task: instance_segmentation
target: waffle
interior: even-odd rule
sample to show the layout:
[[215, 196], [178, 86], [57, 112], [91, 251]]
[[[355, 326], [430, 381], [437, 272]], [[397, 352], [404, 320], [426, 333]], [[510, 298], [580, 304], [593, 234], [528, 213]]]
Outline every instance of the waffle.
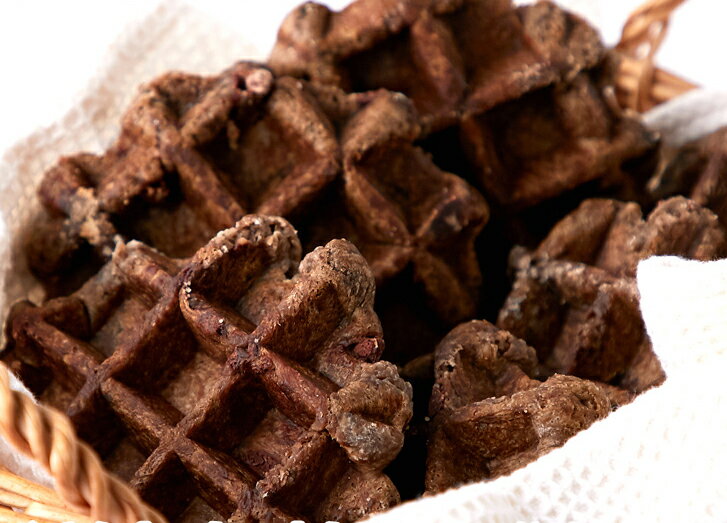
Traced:
[[380, 88], [402, 92], [411, 98], [422, 117], [422, 124], [427, 131], [452, 124], [462, 114], [477, 114], [505, 101], [514, 99], [531, 90], [572, 76], [579, 71], [597, 64], [604, 52], [597, 32], [580, 19], [549, 3], [517, 8], [508, 0], [407, 0], [399, 2], [384, 0], [358, 0], [339, 12], [333, 12], [323, 5], [310, 2], [303, 4], [288, 15], [281, 27], [268, 63], [276, 72], [310, 79], [314, 82], [338, 86], [349, 92], [362, 92]]
[[598, 384], [572, 376], [555, 375], [542, 382], [531, 378], [537, 366], [536, 351], [523, 341], [485, 321], [473, 321], [458, 326], [441, 341], [435, 352], [435, 383], [430, 404], [431, 434], [428, 445], [426, 487], [428, 492], [438, 492], [460, 484], [494, 478], [514, 471], [564, 443], [576, 433], [609, 414], [613, 405], [607, 392]]
[[[440, 321], [450, 325], [474, 315], [481, 279], [478, 262], [474, 250], [475, 239], [489, 218], [489, 208], [479, 193], [461, 178], [436, 167], [427, 154], [412, 143], [421, 132], [412, 102], [403, 95], [382, 90], [362, 96], [348, 96], [338, 91], [317, 91], [321, 104], [338, 125], [343, 155], [343, 177], [319, 202], [307, 218], [298, 222], [306, 244], [319, 245], [332, 238], [345, 237], [357, 246], [369, 263], [379, 286], [394, 280], [404, 280], [404, 285], [415, 281], [422, 292], [401, 292], [393, 301], [401, 300], [403, 296], [424, 296], [423, 300]], [[401, 362], [400, 354], [393, 354], [394, 358]]]
[[[314, 3], [303, 4], [285, 19], [268, 66], [242, 61], [213, 77], [171, 72], [144, 86], [123, 118], [119, 139], [104, 153], [66, 156], [47, 172], [39, 191], [44, 212], [26, 240], [29, 263], [54, 297], [43, 304], [17, 303], [7, 318], [7, 345], [0, 356], [40, 400], [67, 413], [81, 436], [95, 447], [106, 465], [173, 521], [354, 521], [420, 494], [508, 474], [532, 461], [665, 378], [644, 331], [634, 276], [638, 261], [652, 254], [676, 254], [704, 260], [726, 254], [725, 235], [714, 214], [681, 197], [663, 202], [644, 220], [637, 204], [588, 199], [544, 236], [555, 222], [593, 193], [647, 202], [641, 184], [656, 150], [656, 137], [616, 104], [613, 89], [616, 60], [589, 25], [549, 2], [515, 8], [510, 0], [358, 0], [338, 13]], [[650, 187], [653, 193], [689, 186], [686, 180], [719, 147], [713, 143], [671, 165]], [[719, 161], [689, 190], [720, 210]], [[484, 314], [499, 310], [496, 327], [483, 320], [461, 324], [434, 346], [453, 325]], [[383, 361], [383, 322], [387, 335], [387, 359], [405, 367]], [[511, 292], [504, 276], [510, 251]], [[526, 237], [529, 250], [511, 247]]]
[[70, 279], [68, 274], [79, 267], [105, 261], [111, 255], [117, 234], [126, 239], [137, 239], [173, 257], [190, 256], [217, 232], [232, 225], [246, 213], [257, 212], [265, 214], [287, 216], [299, 210], [336, 176], [339, 169], [338, 146], [329, 122], [295, 79], [287, 78], [275, 79], [265, 67], [242, 61], [217, 76], [206, 77], [171, 72], [144, 86], [124, 116], [119, 140], [102, 155], [82, 154], [63, 158], [45, 174], [38, 193], [47, 213], [32, 230], [27, 247], [31, 268], [47, 282]]
[[374, 280], [363, 258], [350, 243], [338, 239], [310, 253], [300, 263], [301, 247], [293, 229], [284, 219], [250, 215], [216, 236], [189, 260], [174, 260], [137, 241], [118, 243], [108, 264], [76, 292], [37, 307], [25, 301], [13, 306], [8, 323], [8, 345], [2, 357], [42, 402], [66, 411], [81, 436], [96, 447], [108, 468], [132, 484], [148, 502], [164, 511], [173, 522], [228, 518], [232, 521], [305, 519], [351, 521], [399, 502], [398, 491], [382, 471], [403, 445], [402, 432], [411, 415], [411, 387], [399, 378], [394, 365], [378, 360], [383, 348], [380, 323], [373, 310]]
[[[683, 197], [673, 197], [658, 204], [645, 221], [638, 204], [602, 199], [586, 200], [573, 212], [558, 223], [534, 252], [539, 257], [585, 263], [602, 270], [615, 278], [634, 279], [638, 262], [652, 255], [675, 255], [705, 261], [724, 257], [727, 252], [727, 239], [723, 228], [714, 213]], [[634, 354], [632, 361], [625, 366], [621, 364], [614, 367], [619, 375], [619, 383], [630, 390], [640, 391], [663, 381], [664, 374], [647, 338], [643, 339], [635, 353], [616, 329], [606, 336], [616, 336], [619, 344], [629, 354]], [[556, 332], [545, 333], [556, 326], [545, 324], [556, 319], [546, 314], [550, 319], [524, 327], [524, 321], [515, 320], [514, 312], [503, 311], [502, 322], [536, 347], [551, 344]], [[566, 324], [583, 320], [575, 316], [565, 320]], [[608, 372], [600, 379], [612, 379]], [[564, 326], [562, 333], [574, 328]]]
[[497, 325], [524, 340], [537, 350], [538, 359], [548, 369], [543, 373], [557, 372], [605, 382], [609, 382], [625, 371], [641, 345], [646, 340], [644, 328], [638, 306], [638, 293], [634, 279], [618, 278], [599, 268], [573, 262], [535, 257], [518, 248], [513, 250], [511, 261], [516, 274], [512, 290], [499, 314]]
[[646, 219], [642, 219], [642, 211], [636, 203], [604, 199], [587, 199], [575, 210], [557, 224], [535, 251], [537, 255], [585, 263], [601, 268], [616, 276], [635, 278], [638, 262], [651, 256], [666, 255], [676, 255], [691, 259], [706, 261], [722, 258], [727, 254], [727, 238], [724, 230], [715, 214], [692, 200], [682, 197], [673, 197], [659, 203]]
[[727, 143], [727, 128], [721, 128], [707, 136], [679, 147], [662, 147], [662, 164], [647, 185], [653, 199], [663, 199], [675, 194], [683, 194], [699, 204], [712, 210], [719, 218], [724, 227], [727, 227], [727, 185], [725, 181], [725, 147]]
[[509, 210], [520, 210], [534, 205], [595, 180], [600, 180], [603, 185], [628, 185], [631, 176], [623, 171], [623, 163], [647, 153], [653, 146], [656, 138], [636, 119], [623, 115], [613, 99], [613, 73], [608, 62], [599, 68], [578, 74], [570, 82], [558, 84], [528, 93], [519, 99], [499, 106], [483, 114], [464, 118], [461, 124], [460, 140], [469, 160], [469, 167], [488, 198]]
[[[412, 144], [421, 131], [412, 102], [402, 95], [381, 90], [352, 96], [334, 88], [317, 88], [288, 77], [274, 79], [268, 69], [243, 61], [218, 76], [209, 78], [170, 72], [145, 87], [126, 114], [118, 142], [102, 156], [83, 154], [63, 159], [44, 177], [39, 194], [48, 213], [30, 233], [27, 250], [31, 266], [46, 284], [51, 295], [64, 295], [76, 289], [111, 253], [117, 239], [137, 239], [173, 258], [189, 256], [212, 236], [250, 210], [290, 217], [302, 232], [307, 250], [342, 236], [354, 242], [370, 263], [379, 286], [401, 274], [406, 284], [418, 286], [426, 304], [424, 313], [447, 326], [474, 315], [481, 278], [473, 243], [489, 216], [488, 206], [476, 190], [460, 178], [437, 168], [423, 151]], [[394, 357], [400, 344], [395, 336]]]

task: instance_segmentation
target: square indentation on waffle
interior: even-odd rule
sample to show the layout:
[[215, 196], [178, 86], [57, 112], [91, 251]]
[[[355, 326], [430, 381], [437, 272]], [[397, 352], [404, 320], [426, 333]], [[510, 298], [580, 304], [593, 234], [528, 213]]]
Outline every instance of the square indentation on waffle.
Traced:
[[638, 203], [604, 199], [586, 199], [573, 211], [556, 224], [537, 248], [536, 255], [584, 263], [603, 269], [615, 276], [635, 278], [639, 261], [655, 255], [676, 255], [691, 259], [706, 261], [723, 258], [727, 252], [727, 237], [724, 227], [715, 213], [692, 200], [681, 196], [676, 196], [660, 201], [645, 219]]
[[545, 367], [545, 375], [554, 372], [574, 375], [607, 383], [622, 376], [644, 344], [648, 343], [638, 304], [638, 293], [634, 279], [615, 277], [602, 269], [584, 264], [533, 256], [521, 248], [515, 248], [511, 254], [511, 266], [516, 275], [513, 288], [499, 314], [497, 325], [525, 341], [537, 351], [538, 359]]
[[121, 234], [124, 239], [137, 239], [173, 257], [190, 256], [218, 231], [231, 226], [247, 212], [286, 216], [301, 208], [335, 177], [339, 169], [338, 146], [331, 125], [296, 79], [274, 79], [269, 70], [258, 64], [240, 62], [217, 76], [205, 77], [182, 73], [168, 73], [143, 87], [122, 120], [122, 130], [117, 142], [102, 155], [81, 154], [61, 159], [45, 176], [38, 193], [48, 214], [31, 236], [28, 246], [30, 264], [39, 275], [52, 276], [96, 257], [107, 259], [113, 248], [115, 235]]
[[[675, 255], [698, 260], [713, 260], [724, 256], [727, 243], [724, 229], [717, 215], [691, 200], [678, 196], [661, 201], [645, 219], [638, 204], [606, 199], [588, 199], [554, 226], [535, 251], [536, 257], [588, 264], [616, 278], [635, 279], [639, 261], [654, 255]], [[622, 387], [638, 392], [662, 382], [665, 376], [658, 359], [654, 353], [646, 336], [627, 367], [620, 366], [618, 381]], [[548, 337], [543, 328], [546, 322], [533, 322], [527, 335], [521, 325], [515, 329], [539, 347], [538, 336]], [[627, 356], [634, 348], [624, 341], [628, 338], [621, 333], [621, 339], [615, 338]], [[604, 334], [618, 335], [605, 327]], [[551, 311], [540, 318], [550, 318]], [[514, 321], [513, 314], [505, 313], [510, 319]], [[533, 296], [539, 293], [532, 288]]]
[[566, 83], [552, 85], [530, 92], [518, 100], [502, 104], [483, 114], [464, 118], [461, 125], [461, 141], [478, 183], [489, 198], [507, 208], [518, 210], [532, 206], [596, 179], [602, 180], [604, 185], [629, 182], [621, 167], [627, 160], [638, 157], [654, 146], [655, 136], [636, 119], [623, 114], [613, 98], [614, 60], [605, 60], [601, 66], [579, 74]]
[[129, 481], [150, 502], [178, 522], [199, 513], [225, 516], [352, 520], [398, 502], [398, 492], [382, 471], [404, 443], [402, 431], [411, 414], [411, 390], [391, 364], [377, 361], [383, 347], [379, 322], [372, 309], [374, 280], [361, 255], [346, 241], [336, 241], [309, 254], [299, 265], [301, 249], [293, 228], [281, 218], [246, 216], [233, 228], [221, 232], [190, 260], [171, 260], [137, 241], [118, 245], [109, 263], [77, 292], [37, 307], [23, 302], [14, 307], [9, 323], [9, 343], [2, 357], [43, 401], [67, 411], [80, 435], [96, 446], [108, 467]]

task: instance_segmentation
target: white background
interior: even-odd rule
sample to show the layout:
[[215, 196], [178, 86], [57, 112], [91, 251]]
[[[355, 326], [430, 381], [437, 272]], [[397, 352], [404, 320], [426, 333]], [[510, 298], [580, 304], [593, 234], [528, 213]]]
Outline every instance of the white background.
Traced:
[[[127, 25], [146, 16], [154, 10], [159, 0], [100, 1], [96, 0], [30, 0], [18, 1], [0, 0], [0, 152], [39, 127], [50, 124], [67, 112], [107, 53], [110, 45]], [[727, 72], [721, 50], [727, 48], [727, 29], [725, 25], [727, 2], [723, 0], [688, 0], [674, 15], [668, 38], [657, 58], [660, 64], [703, 86], [727, 90]], [[300, 0], [185, 0], [206, 15], [242, 34], [259, 50], [259, 58], [266, 56], [274, 41], [278, 25], [287, 12]], [[561, 0], [560, 3], [582, 13], [600, 28], [607, 43], [615, 43], [620, 35], [620, 29], [628, 15], [643, 0]], [[348, 2], [344, 0], [328, 0], [328, 6], [341, 9]]]

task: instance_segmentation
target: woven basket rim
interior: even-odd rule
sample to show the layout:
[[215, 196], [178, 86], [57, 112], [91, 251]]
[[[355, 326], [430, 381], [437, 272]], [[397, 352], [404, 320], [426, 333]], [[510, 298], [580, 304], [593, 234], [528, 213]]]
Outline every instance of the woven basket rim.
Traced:
[[644, 112], [653, 107], [670, 100], [698, 86], [691, 82], [656, 66], [654, 58], [666, 35], [672, 14], [686, 0], [648, 0], [632, 12], [624, 25], [620, 41], [615, 47], [620, 54], [621, 61], [616, 80], [617, 97], [622, 107], [640, 112]]

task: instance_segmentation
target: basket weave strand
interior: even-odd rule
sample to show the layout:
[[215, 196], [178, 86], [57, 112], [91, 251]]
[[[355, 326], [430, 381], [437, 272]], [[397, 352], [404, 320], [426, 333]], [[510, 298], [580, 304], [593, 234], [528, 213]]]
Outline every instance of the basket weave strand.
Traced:
[[[52, 490], [16, 475], [0, 467], [0, 520], [9, 523], [34, 521], [38, 523], [53, 522], [93, 523], [88, 516], [76, 513]], [[19, 509], [16, 513], [12, 508]]]
[[[10, 388], [9, 370], [0, 364], [0, 435], [12, 445], [48, 470], [55, 483], [56, 490], [64, 502], [75, 511], [87, 515], [89, 520], [99, 520], [114, 523], [134, 523], [140, 520], [147, 520], [157, 523], [167, 523], [163, 516], [145, 504], [134, 491], [106, 471], [96, 453], [86, 444], [78, 440], [69, 419], [55, 410], [37, 404], [29, 397]], [[26, 517], [17, 521], [29, 521]], [[40, 523], [41, 519], [33, 517]]]
[[622, 62], [617, 81], [619, 100], [622, 106], [642, 112], [696, 87], [695, 85], [672, 74], [657, 68], [654, 62], [655, 55], [666, 35], [671, 14], [685, 0], [649, 0], [633, 12], [623, 27], [621, 39], [616, 47], [622, 54]]

